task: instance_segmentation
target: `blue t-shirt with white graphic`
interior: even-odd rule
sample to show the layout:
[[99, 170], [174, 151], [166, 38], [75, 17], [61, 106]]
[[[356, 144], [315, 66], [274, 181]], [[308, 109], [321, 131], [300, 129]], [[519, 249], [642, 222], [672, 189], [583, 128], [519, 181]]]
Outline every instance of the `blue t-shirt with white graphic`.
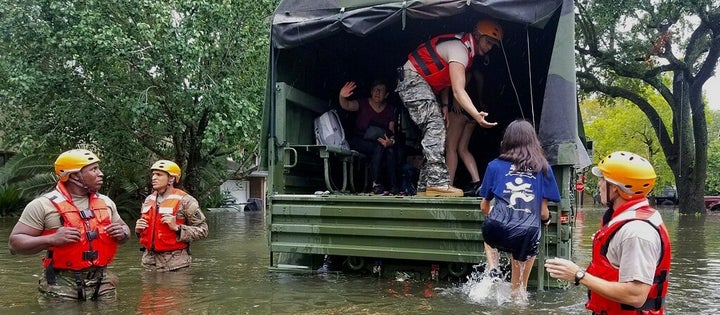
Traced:
[[503, 200], [511, 208], [517, 211], [522, 211], [540, 216], [542, 199], [558, 202], [560, 201], [560, 195], [554, 175], [550, 166], [548, 167], [546, 176], [542, 171], [535, 173], [520, 170], [516, 170], [514, 165], [508, 161], [499, 159], [495, 159], [488, 164], [479, 192], [479, 196], [489, 200], [496, 198]]
[[482, 231], [484, 242], [492, 247], [512, 254], [513, 258], [519, 261], [525, 261], [531, 257], [538, 255], [541, 232], [540, 223], [542, 200], [560, 201], [560, 194], [552, 170], [549, 166], [547, 175], [542, 172], [534, 173], [530, 171], [517, 170], [511, 162], [499, 159], [495, 159], [489, 163], [478, 195], [488, 200], [495, 200], [492, 210], [483, 223]]

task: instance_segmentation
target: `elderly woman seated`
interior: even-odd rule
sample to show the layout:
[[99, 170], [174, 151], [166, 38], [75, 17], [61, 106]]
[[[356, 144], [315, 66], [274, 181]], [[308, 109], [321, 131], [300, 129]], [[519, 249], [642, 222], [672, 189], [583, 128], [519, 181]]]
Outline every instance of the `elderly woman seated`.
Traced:
[[[388, 90], [387, 84], [381, 80], [375, 80], [371, 85], [370, 98], [350, 99], [357, 85], [353, 82], [347, 82], [341, 89], [339, 93], [339, 103], [344, 110], [357, 112], [356, 122], [349, 139], [350, 147], [370, 157], [371, 177], [373, 185], [372, 191], [376, 194], [386, 195], [393, 194], [401, 194], [396, 173], [396, 159], [394, 131], [395, 127], [395, 107], [387, 102]], [[391, 190], [387, 190], [383, 184], [389, 185]]]

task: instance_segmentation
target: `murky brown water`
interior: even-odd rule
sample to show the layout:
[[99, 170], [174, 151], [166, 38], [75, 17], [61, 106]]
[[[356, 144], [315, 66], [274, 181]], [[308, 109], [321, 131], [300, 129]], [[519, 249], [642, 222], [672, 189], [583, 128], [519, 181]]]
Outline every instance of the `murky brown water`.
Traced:
[[[50, 302], [41, 298], [36, 288], [41, 256], [12, 256], [8, 254], [6, 241], [0, 243], [0, 313], [5, 314], [190, 314], [588, 314], [583, 310], [586, 292], [580, 288], [531, 293], [527, 306], [505, 305], [501, 306], [476, 304], [468, 300], [455, 283], [399, 282], [392, 279], [380, 279], [333, 273], [328, 275], [279, 273], [268, 271], [269, 256], [263, 215], [256, 213], [224, 212], [209, 212], [208, 217], [211, 232], [209, 238], [193, 244], [194, 265], [188, 273], [155, 274], [143, 272], [139, 266], [140, 253], [136, 238], [122, 247], [110, 268], [121, 278], [116, 302]], [[694, 217], [678, 216], [676, 210], [662, 210], [673, 241], [673, 266], [668, 297], [668, 314], [715, 314], [720, 310], [720, 216]], [[603, 209], [586, 208], [580, 211], [575, 236], [575, 261], [584, 266], [589, 260], [590, 236], [597, 228]], [[1, 219], [0, 232], [5, 241], [16, 219]]]

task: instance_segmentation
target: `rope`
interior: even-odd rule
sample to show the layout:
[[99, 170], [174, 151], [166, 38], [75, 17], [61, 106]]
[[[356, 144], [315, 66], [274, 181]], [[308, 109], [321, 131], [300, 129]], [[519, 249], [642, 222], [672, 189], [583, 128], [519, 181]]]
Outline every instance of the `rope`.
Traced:
[[503, 53], [504, 59], [512, 87], [516, 97], [517, 102], [520, 112], [522, 118], [525, 119], [525, 117], [521, 103], [517, 89], [515, 85], [509, 65], [507, 54], [504, 46], [503, 41], [498, 41], [500, 42], [500, 46]]
[[530, 102], [531, 106], [532, 122], [534, 127], [536, 127], [535, 121], [534, 102], [533, 92], [532, 77], [531, 59], [530, 55], [529, 34], [528, 28], [526, 25], [526, 38], [527, 48], [528, 68], [529, 84]]

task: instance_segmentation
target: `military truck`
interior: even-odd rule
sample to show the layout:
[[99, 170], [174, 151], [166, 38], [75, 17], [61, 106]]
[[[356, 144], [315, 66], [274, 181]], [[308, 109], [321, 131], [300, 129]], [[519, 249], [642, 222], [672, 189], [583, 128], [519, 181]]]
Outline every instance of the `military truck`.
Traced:
[[[489, 113], [488, 120], [498, 122], [497, 126], [489, 129], [477, 128], [469, 146], [482, 173], [489, 161], [497, 157], [504, 126], [521, 117], [534, 124], [561, 191], [562, 202], [551, 204], [552, 222], [543, 232], [541, 247], [530, 285], [540, 289], [558, 285], [538, 266], [548, 257], [572, 257], [572, 239], [575, 217], [573, 184], [576, 170], [590, 164], [581, 138], [575, 90], [573, 1], [568, 0], [524, 1], [488, 0], [399, 1], [379, 0], [282, 0], [272, 16], [268, 77], [262, 124], [261, 163], [268, 173], [266, 217], [271, 267], [313, 270], [321, 267], [325, 257], [341, 257], [350, 270], [380, 272], [419, 266], [426, 275], [464, 277], [472, 266], [484, 262], [482, 231], [483, 215], [479, 208], [480, 199], [475, 197], [437, 198], [410, 196], [378, 196], [367, 193], [367, 161], [363, 155], [346, 148], [316, 144], [313, 120], [331, 108], [338, 108], [338, 91], [346, 81], [367, 82], [378, 76], [396, 80], [395, 70], [420, 43], [440, 34], [470, 31], [477, 20], [488, 17], [498, 20], [505, 32], [500, 49], [495, 48], [483, 62], [488, 66], [483, 95]], [[400, 114], [399, 136], [410, 153], [417, 146], [417, 137], [411, 123]]]

